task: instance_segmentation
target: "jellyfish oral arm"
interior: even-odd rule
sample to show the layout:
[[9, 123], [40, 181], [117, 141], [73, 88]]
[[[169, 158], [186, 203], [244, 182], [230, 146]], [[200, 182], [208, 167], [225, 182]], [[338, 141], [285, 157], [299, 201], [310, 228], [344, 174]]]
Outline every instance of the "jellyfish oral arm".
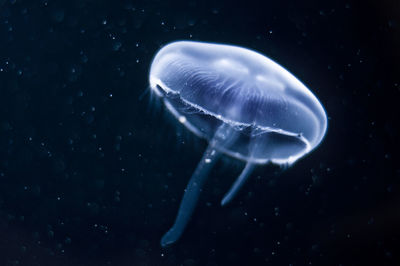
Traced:
[[199, 198], [199, 195], [210, 171], [221, 154], [215, 147], [218, 146], [228, 147], [236, 139], [237, 135], [234, 129], [232, 129], [228, 124], [222, 124], [217, 130], [214, 136], [192, 176], [185, 190], [179, 209], [177, 216], [173, 225], [167, 233], [161, 238], [161, 246], [165, 247], [177, 241], [184, 231], [190, 219]]
[[180, 237], [184, 231], [186, 226], [189, 221], [194, 210], [199, 197], [199, 195], [206, 180], [210, 171], [220, 155], [221, 154], [217, 151], [210, 145], [207, 149], [193, 174], [185, 190], [174, 225], [172, 227], [161, 239], [161, 246], [164, 247], [177, 241]]
[[234, 183], [228, 192], [226, 193], [221, 202], [222, 207], [223, 206], [227, 204], [234, 198], [237, 193], [242, 187], [252, 172], [255, 166], [255, 164], [250, 162], [247, 162], [247, 163], [240, 175]]

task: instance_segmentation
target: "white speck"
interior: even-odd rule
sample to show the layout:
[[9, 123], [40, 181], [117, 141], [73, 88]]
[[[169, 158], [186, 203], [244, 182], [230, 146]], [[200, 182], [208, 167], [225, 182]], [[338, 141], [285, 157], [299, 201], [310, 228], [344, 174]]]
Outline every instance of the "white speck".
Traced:
[[210, 163], [211, 161], [211, 159], [207, 158], [205, 159], [205, 163]]
[[179, 118], [179, 122], [183, 124], [184, 123], [186, 122], [186, 117], [184, 116], [180, 116]]

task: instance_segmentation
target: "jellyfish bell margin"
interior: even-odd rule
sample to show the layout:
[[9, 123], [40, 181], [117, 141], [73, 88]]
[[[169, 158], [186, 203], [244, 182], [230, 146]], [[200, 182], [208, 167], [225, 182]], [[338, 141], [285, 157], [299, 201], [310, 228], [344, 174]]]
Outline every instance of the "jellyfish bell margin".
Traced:
[[162, 100], [168, 111], [181, 123], [195, 135], [208, 141], [208, 146], [189, 181], [184, 193], [174, 224], [161, 239], [161, 246], [165, 247], [174, 243], [181, 237], [192, 215], [199, 198], [200, 192], [212, 168], [222, 154], [244, 161], [246, 165], [237, 179], [221, 201], [221, 205], [226, 205], [233, 199], [257, 165], [269, 163], [285, 166], [289, 166], [319, 145], [325, 135], [327, 127], [327, 117], [324, 109], [313, 93], [288, 71], [278, 64], [260, 53], [241, 47], [229, 45], [187, 41], [177, 41], [162, 47], [154, 57], [151, 65], [149, 79], [151, 91]]

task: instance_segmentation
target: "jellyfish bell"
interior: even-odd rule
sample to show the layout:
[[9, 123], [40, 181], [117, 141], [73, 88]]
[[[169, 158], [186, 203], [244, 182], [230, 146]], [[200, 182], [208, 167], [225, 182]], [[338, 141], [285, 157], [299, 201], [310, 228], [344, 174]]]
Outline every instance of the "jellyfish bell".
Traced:
[[162, 99], [166, 107], [176, 119], [197, 136], [208, 141], [209, 145], [191, 178], [185, 191], [174, 225], [162, 238], [160, 245], [164, 246], [174, 243], [182, 234], [190, 218], [198, 199], [201, 188], [214, 164], [222, 154], [244, 161], [246, 166], [220, 203], [224, 205], [231, 201], [250, 175], [256, 165], [270, 163], [289, 166], [316, 147], [323, 139], [327, 126], [327, 119], [325, 111], [321, 104], [311, 91], [294, 76], [281, 66], [265, 56], [251, 50], [237, 46], [189, 41], [179, 41], [167, 45], [158, 51], [151, 64], [149, 80], [151, 90]]

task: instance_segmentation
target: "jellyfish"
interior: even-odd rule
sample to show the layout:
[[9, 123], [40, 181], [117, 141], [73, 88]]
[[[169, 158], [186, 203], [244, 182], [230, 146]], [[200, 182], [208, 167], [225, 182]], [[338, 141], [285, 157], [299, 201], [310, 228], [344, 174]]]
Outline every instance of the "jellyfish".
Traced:
[[191, 217], [208, 174], [222, 154], [245, 162], [245, 167], [237, 179], [221, 201], [221, 205], [226, 205], [233, 199], [257, 165], [270, 163], [288, 167], [319, 145], [325, 134], [327, 127], [327, 118], [324, 108], [314, 94], [292, 74], [277, 63], [265, 56], [252, 50], [232, 45], [187, 41], [177, 41], [162, 47], [155, 56], [151, 64], [149, 79], [151, 92], [160, 97], [168, 111], [193, 134], [208, 141], [208, 146], [187, 185], [173, 226], [162, 236], [161, 243], [163, 247], [174, 243], [181, 237]]

